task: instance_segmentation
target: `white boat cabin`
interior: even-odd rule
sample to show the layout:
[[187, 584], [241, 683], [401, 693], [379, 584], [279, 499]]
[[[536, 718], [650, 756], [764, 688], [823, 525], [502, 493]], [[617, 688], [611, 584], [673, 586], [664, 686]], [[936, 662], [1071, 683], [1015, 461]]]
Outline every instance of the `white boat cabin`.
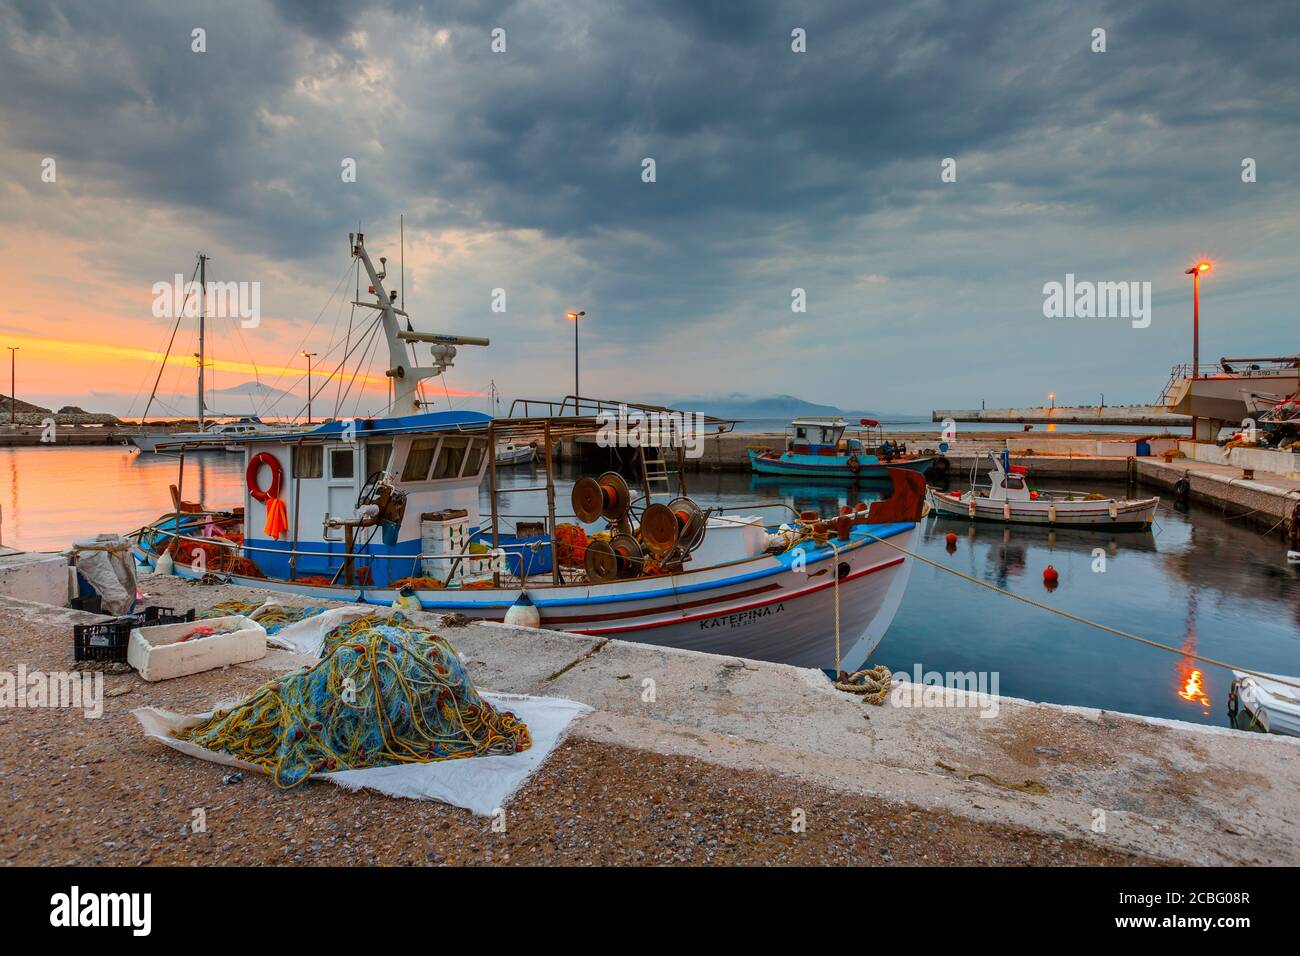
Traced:
[[[417, 558], [421, 554], [443, 553], [429, 549], [430, 523], [445, 526], [442, 544], [462, 550], [481, 526], [478, 489], [488, 463], [486, 428], [491, 418], [480, 413], [455, 411], [376, 420], [333, 421], [306, 433], [244, 438], [248, 468], [244, 499], [244, 533], [247, 546], [268, 550], [254, 553], [263, 572], [274, 577], [335, 577], [344, 564], [349, 529], [354, 532], [352, 554], [366, 554], [363, 583], [381, 585], [406, 576], [444, 577], [449, 571]], [[399, 519], [347, 529], [370, 504], [378, 485], [387, 485], [405, 503]], [[267, 504], [252, 492], [273, 493], [274, 473], [280, 476], [279, 498], [284, 502], [288, 528], [274, 539], [266, 533]], [[288, 551], [301, 551], [291, 574]]]

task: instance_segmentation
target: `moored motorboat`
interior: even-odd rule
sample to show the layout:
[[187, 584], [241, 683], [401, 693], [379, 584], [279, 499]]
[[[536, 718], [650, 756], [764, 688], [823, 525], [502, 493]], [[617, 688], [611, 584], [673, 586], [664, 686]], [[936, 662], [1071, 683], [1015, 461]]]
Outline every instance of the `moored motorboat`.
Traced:
[[748, 451], [752, 471], [764, 475], [798, 476], [858, 480], [888, 480], [889, 469], [898, 468], [924, 474], [930, 467], [935, 458], [908, 453], [905, 445], [886, 440], [878, 422], [872, 419], [860, 419], [861, 431], [855, 436], [846, 436], [847, 423], [841, 417], [806, 417], [793, 420], [787, 431], [785, 448], [780, 452], [764, 447], [751, 447]]
[[531, 444], [519, 445], [512, 442], [503, 442], [496, 446], [495, 458], [497, 466], [512, 466], [532, 463], [535, 459], [536, 449]]
[[935, 514], [945, 518], [1103, 530], [1147, 530], [1152, 523], [1159, 503], [1159, 497], [1140, 499], [1114, 499], [1086, 493], [1036, 491], [1030, 488], [1026, 466], [1010, 466], [1008, 451], [1004, 450], [1000, 454], [990, 452], [989, 484], [987, 488], [973, 487], [965, 492], [928, 489], [929, 499]]
[[1229, 712], [1235, 719], [1239, 713], [1244, 712], [1246, 729], [1258, 729], [1270, 733], [1300, 737], [1300, 686], [1300, 677], [1277, 675], [1252, 675], [1233, 670], [1234, 679], [1229, 692]]

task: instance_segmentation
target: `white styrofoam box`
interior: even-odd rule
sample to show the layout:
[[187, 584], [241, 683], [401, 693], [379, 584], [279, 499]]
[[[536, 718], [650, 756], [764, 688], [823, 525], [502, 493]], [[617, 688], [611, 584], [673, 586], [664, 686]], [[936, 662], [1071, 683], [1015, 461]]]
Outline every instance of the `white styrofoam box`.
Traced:
[[[138, 628], [132, 630], [127, 650], [127, 661], [147, 681], [159, 681], [262, 658], [267, 654], [266, 631], [261, 625], [240, 614], [204, 620]], [[195, 636], [181, 643], [180, 638], [200, 626], [209, 626], [220, 632], [207, 636]]]
[[0, 555], [0, 596], [62, 607], [67, 607], [69, 599], [68, 558], [60, 554], [13, 552], [15, 553]]
[[[442, 519], [423, 517], [421, 521], [421, 552], [427, 555], [458, 555], [465, 554], [470, 531], [468, 514], [458, 514], [453, 517]], [[467, 556], [458, 562], [440, 558], [426, 558], [421, 563], [425, 574], [447, 582], [454, 569], [456, 579], [470, 579], [491, 573], [491, 556]]]
[[765, 524], [761, 516], [744, 516], [710, 516], [703, 541], [690, 557], [691, 565], [697, 569], [751, 558], [764, 552], [766, 544], [766, 533]]

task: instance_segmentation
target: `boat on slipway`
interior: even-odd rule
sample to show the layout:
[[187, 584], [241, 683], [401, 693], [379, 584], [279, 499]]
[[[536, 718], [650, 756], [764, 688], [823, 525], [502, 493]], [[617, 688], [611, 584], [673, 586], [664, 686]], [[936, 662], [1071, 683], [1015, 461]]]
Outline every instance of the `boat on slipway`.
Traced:
[[[171, 510], [133, 536], [136, 558], [153, 567], [170, 557], [176, 573], [331, 600], [391, 604], [401, 591], [427, 610], [498, 622], [530, 605], [542, 627], [850, 672], [860, 667], [884, 635], [902, 600], [913, 561], [909, 554], [926, 508], [924, 478], [914, 471], [890, 469], [893, 495], [886, 499], [843, 506], [830, 518], [806, 511], [779, 522], [700, 508], [686, 493], [683, 442], [676, 443], [676, 489], [669, 474], [645, 468], [647, 449], [639, 448], [642, 486], [636, 494], [616, 472], [579, 480], [572, 491], [573, 516], [556, 512], [553, 443], [602, 430], [612, 414], [685, 415], [662, 408], [570, 397], [559, 408], [568, 414], [532, 415], [536, 402], [522, 401], [525, 414], [499, 418], [472, 411], [426, 412], [417, 387], [422, 379], [443, 373], [460, 344], [487, 345], [487, 340], [413, 331], [371, 262], [360, 233], [349, 239], [353, 257], [367, 271], [388, 352], [391, 400], [380, 417], [330, 422], [302, 433], [243, 437], [247, 477], [243, 508], [220, 512], [186, 501], [178, 479]], [[547, 513], [535, 522], [500, 514], [495, 450], [502, 443], [538, 448], [544, 466]], [[418, 368], [408, 346], [430, 342], [433, 365]], [[479, 486], [487, 478], [492, 513], [480, 514]], [[733, 423], [708, 418], [708, 425], [724, 431]], [[662, 465], [663, 448], [649, 452]]]
[[846, 480], [888, 480], [891, 469], [902, 469], [924, 474], [935, 461], [933, 457], [910, 454], [905, 445], [886, 440], [878, 421], [862, 418], [858, 435], [846, 437], [847, 423], [841, 417], [806, 417], [793, 420], [787, 429], [785, 448], [779, 452], [763, 446], [749, 447], [748, 454], [752, 471], [758, 475], [826, 478]]
[[1140, 499], [1112, 499], [1084, 492], [1048, 492], [1030, 489], [1027, 466], [1011, 466], [1008, 452], [1004, 449], [1001, 453], [988, 452], [990, 464], [988, 488], [971, 487], [967, 492], [926, 489], [933, 512], [941, 518], [1101, 530], [1149, 530], [1159, 503], [1159, 497]]

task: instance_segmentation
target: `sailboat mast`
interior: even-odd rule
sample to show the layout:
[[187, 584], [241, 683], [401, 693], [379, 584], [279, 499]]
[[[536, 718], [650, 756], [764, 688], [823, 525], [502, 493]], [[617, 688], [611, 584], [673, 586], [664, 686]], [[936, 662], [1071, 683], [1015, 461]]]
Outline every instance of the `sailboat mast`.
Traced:
[[206, 266], [207, 256], [201, 253], [199, 255], [200, 277], [200, 301], [198, 335], [197, 421], [199, 431], [203, 429], [205, 418], [204, 388], [206, 293]]

